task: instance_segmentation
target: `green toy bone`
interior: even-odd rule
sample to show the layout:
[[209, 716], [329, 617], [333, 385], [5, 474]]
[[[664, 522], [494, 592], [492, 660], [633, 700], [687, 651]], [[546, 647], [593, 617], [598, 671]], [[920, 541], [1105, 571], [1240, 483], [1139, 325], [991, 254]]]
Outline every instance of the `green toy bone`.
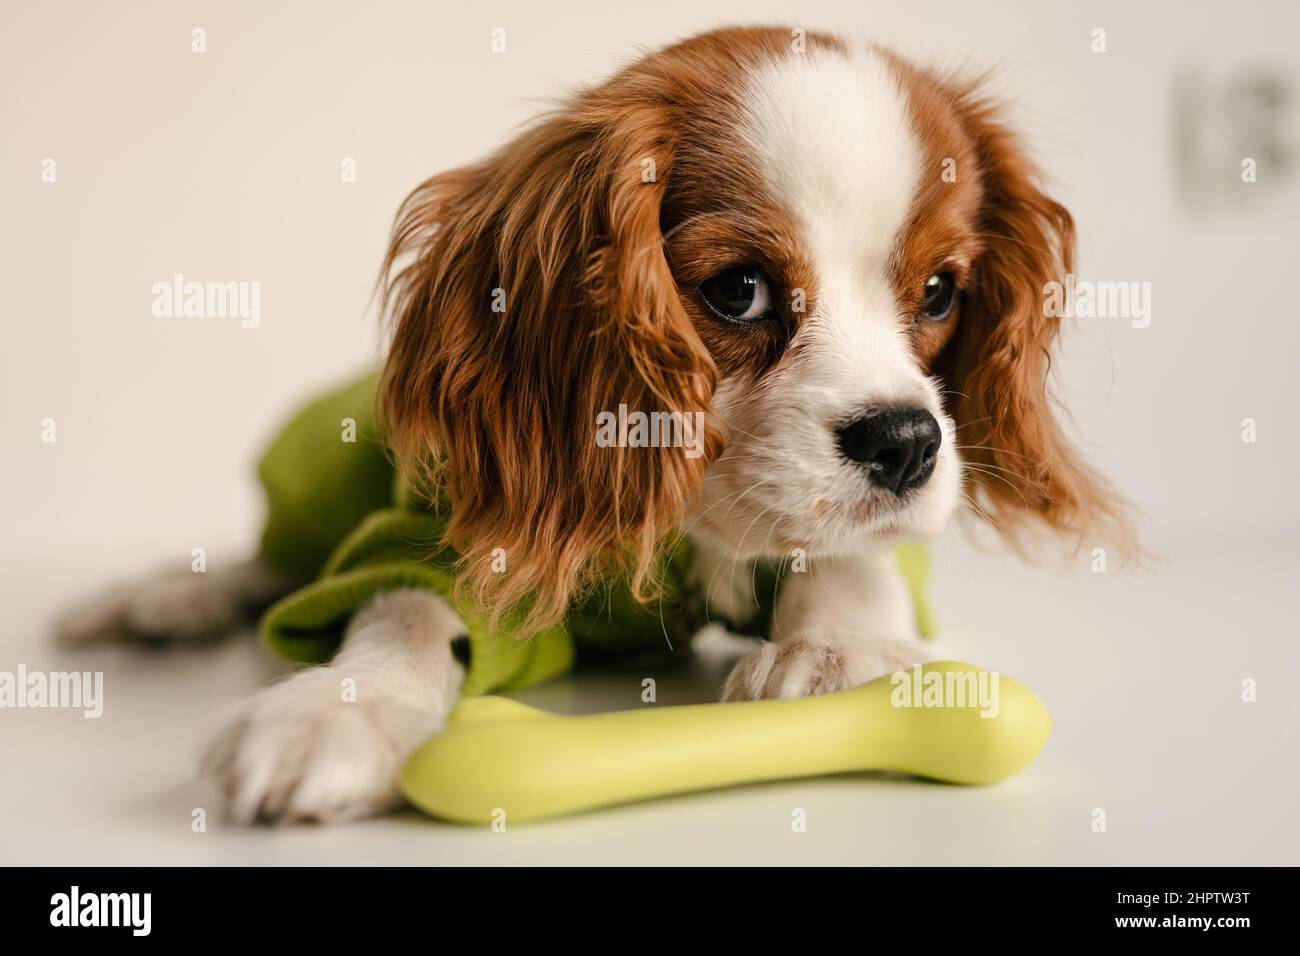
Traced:
[[[424, 744], [401, 769], [400, 788], [413, 804], [433, 816], [464, 823], [486, 823], [503, 810], [511, 822], [550, 817], [637, 800], [752, 782], [868, 770], [893, 770], [952, 783], [985, 784], [1001, 781], [1026, 767], [1043, 748], [1052, 727], [1047, 711], [1035, 695], [1017, 682], [956, 661], [931, 663], [842, 692], [804, 698], [640, 709], [577, 717], [558, 716], [500, 697], [467, 698], [453, 712], [445, 731]], [[974, 689], [995, 689], [995, 707]]]

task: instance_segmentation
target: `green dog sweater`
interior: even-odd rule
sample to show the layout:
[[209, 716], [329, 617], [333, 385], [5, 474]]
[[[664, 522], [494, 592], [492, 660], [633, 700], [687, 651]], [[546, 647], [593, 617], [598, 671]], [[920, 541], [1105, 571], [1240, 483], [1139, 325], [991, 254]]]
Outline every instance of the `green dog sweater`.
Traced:
[[[456, 594], [457, 554], [442, 541], [447, 518], [443, 507], [415, 501], [394, 470], [373, 418], [377, 376], [372, 374], [318, 398], [297, 412], [267, 450], [257, 469], [267, 498], [267, 517], [261, 540], [261, 558], [302, 585], [267, 610], [259, 623], [262, 636], [279, 655], [301, 663], [324, 663], [336, 652], [351, 615], [378, 593], [400, 588], [426, 588], [449, 600], [466, 625], [470, 654], [463, 694], [474, 695], [522, 688], [567, 672], [576, 659], [669, 659], [687, 653], [691, 636], [709, 621], [702, 596], [687, 582], [692, 552], [684, 537], [665, 545], [661, 559], [662, 594], [644, 605], [634, 598], [626, 580], [607, 580], [576, 601], [562, 623], [523, 641], [516, 638], [508, 621], [490, 631], [483, 613]], [[764, 563], [755, 570], [755, 606], [748, 620], [712, 620], [739, 632], [766, 637], [782, 576], [776, 565]], [[929, 556], [921, 545], [896, 547], [895, 559], [910, 589], [921, 634], [932, 630], [924, 595]]]

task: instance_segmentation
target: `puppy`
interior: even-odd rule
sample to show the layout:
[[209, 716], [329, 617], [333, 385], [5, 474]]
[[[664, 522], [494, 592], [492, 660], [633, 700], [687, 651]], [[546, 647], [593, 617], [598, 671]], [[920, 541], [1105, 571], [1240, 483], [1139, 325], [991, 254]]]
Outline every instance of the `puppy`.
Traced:
[[[965, 500], [1009, 538], [1034, 525], [1069, 536], [1125, 534], [1124, 506], [1069, 445], [1053, 416], [1045, 379], [1059, 320], [1044, 313], [1044, 286], [1070, 271], [1074, 229], [1068, 211], [1042, 193], [1017, 141], [973, 87], [848, 40], [776, 29], [727, 29], [698, 36], [648, 56], [539, 121], [482, 163], [428, 179], [402, 205], [385, 265], [384, 304], [392, 322], [392, 344], [379, 383], [348, 392], [360, 414], [373, 397], [382, 413], [373, 440], [405, 479], [409, 504], [350, 537], [302, 534], [227, 574], [189, 575], [125, 590], [63, 626], [74, 641], [116, 632], [187, 637], [217, 632], [309, 579], [360, 573], [385, 521], [401, 522], [417, 500], [443, 554], [423, 577], [421, 557], [402, 558], [330, 621], [342, 643], [299, 655], [323, 663], [258, 694], [229, 715], [204, 764], [224, 787], [235, 819], [336, 820], [375, 814], [397, 805], [397, 766], [441, 724], [460, 693], [514, 686], [563, 670], [578, 605], [605, 600], [608, 581], [685, 633], [699, 623], [690, 609], [770, 638], [731, 671], [721, 698], [736, 700], [833, 692], [919, 661], [914, 600], [894, 555], [901, 541], [934, 537]], [[596, 423], [622, 408], [659, 416], [674, 440], [595, 440]], [[541, 650], [509, 676], [474, 681], [492, 634]], [[685, 535], [690, 558], [664, 616], [665, 558]], [[385, 502], [298, 509], [346, 525]], [[769, 590], [757, 570], [771, 568], [775, 606], [750, 627]], [[695, 454], [683, 448], [681, 423], [698, 414]], [[291, 595], [271, 617], [304, 606]], [[292, 644], [297, 626], [269, 630]]]

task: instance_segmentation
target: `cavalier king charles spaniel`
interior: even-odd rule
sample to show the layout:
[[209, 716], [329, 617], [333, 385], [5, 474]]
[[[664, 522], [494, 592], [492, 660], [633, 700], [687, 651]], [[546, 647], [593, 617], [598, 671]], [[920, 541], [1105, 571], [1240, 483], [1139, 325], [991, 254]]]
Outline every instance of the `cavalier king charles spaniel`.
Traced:
[[[641, 599], [654, 597], [656, 561], [666, 537], [688, 533], [699, 580], [729, 583], [707, 589], [711, 608], [724, 618], [749, 600], [752, 562], [806, 551], [809, 569], [783, 582], [769, 640], [735, 666], [722, 691], [723, 700], [797, 696], [853, 686], [923, 659], [908, 593], [890, 556], [898, 541], [933, 538], [965, 504], [1014, 542], [1035, 525], [1074, 539], [1125, 535], [1125, 505], [1072, 448], [1053, 414], [1046, 373], [1060, 320], [1044, 310], [1044, 287], [1070, 272], [1074, 232], [1070, 213], [1042, 192], [1022, 147], [975, 84], [919, 68], [887, 51], [831, 36], [750, 27], [706, 33], [651, 54], [568, 100], [480, 163], [431, 177], [408, 197], [398, 214], [381, 285], [393, 336], [377, 394], [389, 451], [403, 474], [434, 477], [462, 560], [460, 585], [482, 608], [521, 610], [525, 635], [557, 622], [593, 579], [620, 569]], [[423, 589], [379, 594], [355, 615], [337, 659], [261, 692], [219, 734], [207, 756], [239, 819], [342, 819], [380, 812], [397, 804], [396, 767], [448, 714], [464, 672], [452, 643], [465, 629], [451, 603]], [[160, 596], [157, 583], [130, 598], [176, 633], [203, 631], [277, 588], [253, 563], [219, 579], [209, 574]], [[705, 414], [699, 449], [604, 447], [593, 440], [593, 421], [621, 407]], [[366, 679], [366, 708], [339, 705], [341, 670]], [[510, 574], [493, 573], [497, 550], [510, 555]], [[506, 303], [508, 318], [491, 312], [494, 295]]]

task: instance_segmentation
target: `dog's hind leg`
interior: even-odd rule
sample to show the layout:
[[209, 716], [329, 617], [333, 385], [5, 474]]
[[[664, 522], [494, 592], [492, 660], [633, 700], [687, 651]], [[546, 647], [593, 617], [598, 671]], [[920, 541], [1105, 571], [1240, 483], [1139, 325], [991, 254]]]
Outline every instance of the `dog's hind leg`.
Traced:
[[229, 567], [198, 572], [187, 569], [166, 569], [129, 583], [115, 585], [68, 608], [54, 622], [55, 639], [71, 646], [115, 641], [158, 642], [193, 642], [215, 638], [234, 631], [294, 587], [294, 582], [255, 557]]

